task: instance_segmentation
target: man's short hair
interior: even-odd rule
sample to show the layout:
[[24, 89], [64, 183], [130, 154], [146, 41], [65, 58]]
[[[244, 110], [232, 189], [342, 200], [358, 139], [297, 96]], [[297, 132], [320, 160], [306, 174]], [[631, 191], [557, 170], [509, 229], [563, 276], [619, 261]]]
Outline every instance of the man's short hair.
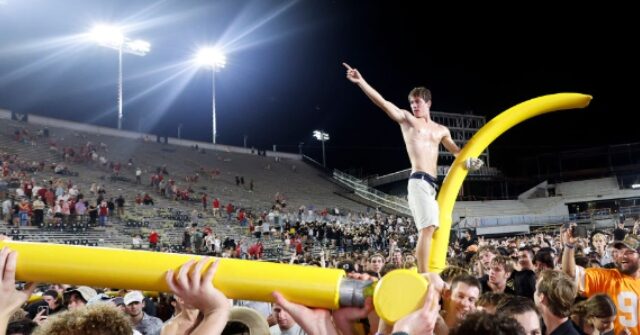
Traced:
[[521, 247], [518, 250], [518, 251], [527, 252], [530, 254], [532, 260], [534, 258], [535, 254], [535, 253], [532, 247], [528, 245]]
[[425, 102], [429, 102], [432, 98], [431, 91], [425, 87], [421, 86], [422, 87], [416, 87], [410, 91], [409, 96], [410, 97], [415, 97], [422, 98]]
[[511, 274], [513, 270], [513, 264], [511, 258], [510, 258], [506, 256], [500, 255], [495, 257], [494, 257], [490, 264], [491, 268], [495, 265], [497, 265], [502, 266], [504, 270], [507, 274]]
[[554, 267], [554, 261], [551, 252], [547, 251], [542, 251], [542, 249], [536, 253], [533, 260], [535, 264], [535, 262], [539, 262], [543, 264], [549, 268], [549, 269], [553, 269]]
[[495, 246], [489, 245], [483, 245], [478, 248], [477, 254], [479, 255], [484, 252], [490, 252], [496, 256], [500, 254]]
[[482, 286], [479, 280], [475, 277], [471, 275], [467, 274], [464, 274], [456, 276], [452, 279], [451, 286], [451, 290], [455, 289], [458, 283], [463, 283], [469, 286], [477, 287], [479, 290], [481, 294], [482, 292]]
[[371, 255], [368, 260], [370, 262], [375, 258], [381, 258], [385, 263], [385, 258], [382, 254], [378, 253], [375, 253]]
[[23, 319], [17, 321], [11, 322], [7, 325], [7, 329], [6, 334], [10, 335], [15, 334], [31, 334], [35, 328], [39, 325], [33, 321], [29, 319]]
[[476, 303], [476, 306], [480, 306], [484, 307], [489, 306], [493, 306], [497, 308], [500, 304], [502, 300], [503, 300], [509, 296], [508, 294], [501, 292], [497, 292], [489, 291], [481, 294]]
[[537, 309], [534, 302], [529, 298], [507, 294], [502, 300], [500, 300], [496, 307], [502, 314], [513, 317], [513, 316], [523, 314], [532, 311], [538, 313]]
[[461, 323], [450, 331], [449, 335], [466, 335], [470, 334], [479, 335], [525, 335], [525, 331], [518, 321], [501, 313], [491, 314], [484, 312], [477, 312], [467, 315]]
[[458, 275], [462, 275], [464, 274], [469, 275], [470, 273], [467, 269], [459, 266], [449, 265], [440, 273], [440, 275], [443, 280], [443, 281], [448, 282]]
[[544, 294], [548, 303], [546, 305], [552, 313], [558, 317], [568, 317], [570, 314], [572, 306], [577, 294], [577, 288], [574, 280], [563, 272], [552, 270], [545, 270], [541, 272], [539, 281], [536, 288], [536, 294]]

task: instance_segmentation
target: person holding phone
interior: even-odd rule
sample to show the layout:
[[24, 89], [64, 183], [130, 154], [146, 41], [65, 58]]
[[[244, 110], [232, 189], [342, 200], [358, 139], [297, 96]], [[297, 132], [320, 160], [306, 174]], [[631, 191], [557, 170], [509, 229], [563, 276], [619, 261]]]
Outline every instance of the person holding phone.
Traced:
[[43, 301], [47, 303], [48, 316], [49, 315], [55, 314], [61, 311], [65, 310], [62, 298], [59, 293], [55, 290], [48, 290], [43, 293], [42, 297]]
[[35, 317], [33, 319], [34, 322], [40, 326], [48, 319], [49, 315], [49, 306], [47, 305], [41, 305], [37, 307], [37, 313]]
[[640, 326], [638, 309], [640, 293], [640, 239], [633, 235], [628, 235], [622, 240], [614, 241], [613, 246], [617, 251], [615, 262], [615, 268], [611, 269], [595, 268], [589, 268], [585, 269], [575, 264], [575, 254], [576, 238], [572, 234], [572, 229], [563, 229], [561, 236], [564, 247], [562, 261], [562, 270], [574, 279], [578, 287], [579, 294], [588, 297], [601, 293], [609, 295], [613, 300], [617, 309], [617, 316], [614, 322], [615, 334], [625, 333], [635, 335], [640, 335]]

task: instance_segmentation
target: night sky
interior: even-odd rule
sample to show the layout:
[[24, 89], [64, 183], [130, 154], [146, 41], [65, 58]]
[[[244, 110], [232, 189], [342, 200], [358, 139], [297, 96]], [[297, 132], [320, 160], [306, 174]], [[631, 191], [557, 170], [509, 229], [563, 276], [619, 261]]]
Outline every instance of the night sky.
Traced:
[[249, 146], [295, 152], [302, 141], [304, 153], [321, 161], [320, 144], [311, 136], [313, 129], [324, 129], [332, 136], [326, 147], [329, 167], [369, 174], [383, 174], [410, 167], [398, 126], [364, 96], [360, 89], [345, 79], [344, 61], [357, 68], [373, 87], [401, 108], [408, 108], [407, 93], [414, 87], [424, 85], [433, 90], [433, 111], [484, 115], [489, 119], [516, 104], [541, 95], [563, 92], [580, 92], [595, 96], [588, 109], [557, 112], [531, 119], [511, 129], [490, 146], [492, 165], [507, 171], [516, 170], [521, 158], [538, 153], [639, 141], [634, 120], [637, 115], [638, 29], [633, 10], [608, 5], [556, 8], [536, 2], [525, 8], [491, 8], [486, 2], [469, 7], [456, 3], [441, 9], [426, 1], [371, 1], [169, 0], [165, 1], [1, 0], [0, 5], [0, 108], [116, 127], [117, 52], [79, 38], [97, 22], [124, 24], [127, 37], [145, 39], [153, 45], [147, 57], [124, 55], [124, 128], [177, 136], [177, 125], [183, 123], [183, 138], [211, 141], [211, 70], [193, 68], [189, 61], [199, 46], [220, 44], [227, 50], [227, 66], [216, 74], [218, 143], [242, 146], [246, 134]]

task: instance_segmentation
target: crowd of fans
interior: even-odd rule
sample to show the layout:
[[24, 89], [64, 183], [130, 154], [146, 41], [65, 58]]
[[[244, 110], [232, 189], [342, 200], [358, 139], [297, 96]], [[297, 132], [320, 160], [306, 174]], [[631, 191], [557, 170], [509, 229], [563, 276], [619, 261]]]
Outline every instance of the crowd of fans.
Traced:
[[[447, 267], [439, 274], [423, 273], [430, 284], [421, 308], [390, 326], [381, 321], [369, 299], [362, 308], [342, 308], [332, 311], [310, 308], [288, 301], [279, 292], [273, 292], [273, 303], [229, 299], [212, 285], [218, 263], [206, 257], [186, 263], [177, 272], [167, 269], [166, 281], [172, 292], [151, 294], [124, 288], [100, 288], [52, 283], [44, 285], [15, 282], [15, 273], [19, 255], [4, 247], [0, 255], [0, 333], [15, 334], [272, 334], [627, 334], [640, 334], [638, 298], [640, 291], [640, 219], [628, 230], [623, 223], [609, 229], [587, 231], [586, 236], [576, 224], [548, 233], [494, 238], [477, 237], [471, 229], [452, 241], [447, 252]], [[230, 257], [341, 269], [352, 278], [377, 281], [395, 269], [415, 269], [416, 229], [411, 219], [375, 212], [354, 214], [335, 209], [289, 208], [283, 194], [276, 194], [272, 208], [248, 210], [203, 194], [195, 197], [192, 189], [179, 187], [175, 179], [168, 178], [168, 168], [163, 165], [150, 174], [150, 193], [178, 201], [188, 201], [203, 207], [191, 213], [192, 222], [182, 233], [182, 252], [222, 257]], [[149, 193], [130, 199], [120, 196], [108, 197], [106, 184], [95, 182], [85, 195], [69, 174], [56, 172], [56, 177], [38, 181], [32, 173], [48, 166], [23, 162], [16, 155], [2, 154], [2, 180], [9, 182], [2, 189], [2, 215], [7, 225], [16, 227], [51, 223], [59, 225], [82, 221], [95, 225], [119, 224], [128, 204], [155, 206]], [[148, 242], [148, 250], [169, 251], [161, 239], [162, 233], [152, 228], [148, 236], [134, 235], [132, 246], [140, 249]], [[87, 146], [77, 152], [68, 148], [62, 149], [64, 161], [75, 164], [78, 156], [91, 161], [97, 152], [107, 152], [107, 146]], [[215, 218], [219, 224], [243, 227], [238, 243], [233, 236], [216, 235], [216, 227], [200, 223], [203, 214]], [[142, 171], [131, 163], [132, 183], [142, 184]], [[123, 167], [100, 161], [100, 154], [96, 160], [120, 177]], [[278, 246], [275, 255], [266, 255], [265, 244]], [[197, 178], [189, 177], [188, 182], [198, 182]]]

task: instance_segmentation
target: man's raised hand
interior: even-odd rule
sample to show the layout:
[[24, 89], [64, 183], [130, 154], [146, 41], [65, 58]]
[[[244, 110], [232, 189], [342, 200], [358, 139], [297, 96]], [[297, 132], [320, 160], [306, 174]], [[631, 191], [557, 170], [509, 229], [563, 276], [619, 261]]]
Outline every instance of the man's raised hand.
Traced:
[[470, 157], [465, 160], [465, 168], [470, 171], [478, 171], [484, 164], [484, 163], [481, 159], [477, 158]]
[[342, 62], [343, 66], [347, 69], [346, 75], [349, 80], [354, 83], [359, 83], [362, 79], [362, 77], [358, 71], [358, 70], [351, 67], [346, 63]]

